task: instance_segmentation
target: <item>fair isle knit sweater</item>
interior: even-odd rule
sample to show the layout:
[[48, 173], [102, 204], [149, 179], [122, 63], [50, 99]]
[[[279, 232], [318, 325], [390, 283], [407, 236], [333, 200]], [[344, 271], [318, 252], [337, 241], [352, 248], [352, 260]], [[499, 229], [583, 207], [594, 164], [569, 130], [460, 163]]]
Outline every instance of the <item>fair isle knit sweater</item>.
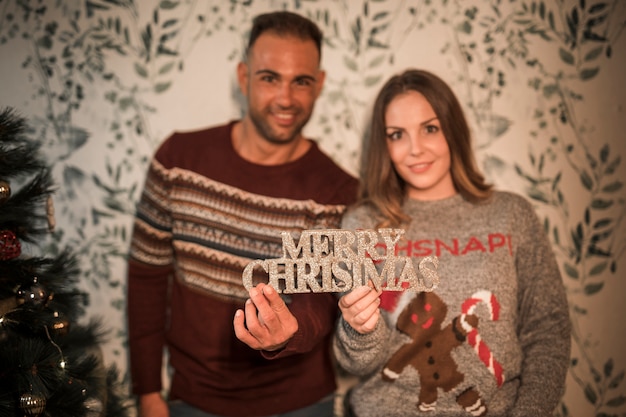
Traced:
[[358, 182], [342, 170], [312, 142], [309, 151], [296, 161], [276, 166], [264, 166], [251, 163], [238, 156], [231, 144], [232, 123], [206, 130], [174, 134], [161, 145], [151, 162], [135, 221], [128, 272], [128, 301], [130, 358], [133, 393], [138, 394], [161, 391], [162, 347], [167, 346], [173, 373], [169, 398], [182, 400], [209, 413], [227, 416], [264, 416], [308, 406], [334, 391], [335, 383], [330, 353], [330, 343], [338, 312], [333, 294], [301, 294], [291, 296], [288, 307], [298, 320], [299, 330], [283, 350], [269, 353], [253, 350], [236, 338], [233, 328], [234, 313], [249, 296], [242, 283], [242, 271], [251, 260], [274, 258], [282, 256], [281, 231], [297, 233], [303, 229], [337, 228], [346, 205], [354, 201]]
[[[383, 292], [381, 299], [382, 318], [374, 332], [362, 336], [341, 319], [333, 348], [340, 366], [364, 378], [363, 382], [352, 390], [351, 403], [357, 417], [464, 416], [512, 417], [549, 417], [562, 396], [569, 361], [571, 328], [565, 291], [553, 251], [531, 205], [521, 197], [507, 192], [497, 192], [485, 204], [471, 204], [458, 195], [439, 201], [407, 201], [403, 209], [413, 219], [397, 249], [399, 255], [414, 257], [416, 262], [430, 254], [439, 257], [439, 286], [431, 293]], [[371, 209], [362, 206], [346, 213], [342, 228], [375, 228], [375, 216]]]

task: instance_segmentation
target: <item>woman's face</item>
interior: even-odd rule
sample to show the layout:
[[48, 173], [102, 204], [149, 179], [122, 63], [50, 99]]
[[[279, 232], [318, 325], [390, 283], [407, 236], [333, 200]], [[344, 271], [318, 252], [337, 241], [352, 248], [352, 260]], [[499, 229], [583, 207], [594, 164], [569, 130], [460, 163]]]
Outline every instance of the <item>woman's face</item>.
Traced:
[[450, 197], [456, 193], [450, 170], [451, 164], [450, 150], [439, 121], [432, 107], [423, 95], [415, 91], [410, 91], [395, 97], [388, 105], [385, 114], [386, 141], [391, 160], [397, 172], [407, 185], [406, 190], [409, 198], [420, 200], [436, 200]]

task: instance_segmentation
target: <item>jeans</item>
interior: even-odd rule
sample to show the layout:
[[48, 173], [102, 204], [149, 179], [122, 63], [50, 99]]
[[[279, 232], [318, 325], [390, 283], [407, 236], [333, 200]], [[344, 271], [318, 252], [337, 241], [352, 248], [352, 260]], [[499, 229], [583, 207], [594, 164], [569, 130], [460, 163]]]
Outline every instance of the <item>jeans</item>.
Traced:
[[[334, 394], [330, 394], [319, 401], [307, 407], [281, 414], [276, 414], [268, 417], [334, 417]], [[207, 413], [179, 400], [169, 402], [170, 417], [223, 417], [221, 416]]]

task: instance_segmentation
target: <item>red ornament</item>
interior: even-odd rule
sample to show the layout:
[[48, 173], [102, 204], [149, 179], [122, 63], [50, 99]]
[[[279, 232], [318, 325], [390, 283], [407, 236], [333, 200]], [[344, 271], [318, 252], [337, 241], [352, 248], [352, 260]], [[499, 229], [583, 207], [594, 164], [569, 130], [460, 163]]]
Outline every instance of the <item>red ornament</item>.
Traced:
[[21, 246], [20, 242], [16, 236], [12, 231], [8, 230], [2, 230], [0, 233], [0, 260], [9, 260], [18, 257], [21, 253]]

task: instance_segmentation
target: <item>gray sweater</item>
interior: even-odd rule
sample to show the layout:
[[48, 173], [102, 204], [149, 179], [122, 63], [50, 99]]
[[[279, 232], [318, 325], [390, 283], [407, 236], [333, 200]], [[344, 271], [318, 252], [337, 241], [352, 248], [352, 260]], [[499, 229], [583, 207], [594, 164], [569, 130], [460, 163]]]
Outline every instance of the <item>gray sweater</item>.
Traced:
[[[403, 209], [413, 219], [397, 249], [398, 255], [415, 257], [416, 263], [425, 256], [434, 255], [439, 258], [439, 287], [430, 293], [383, 292], [381, 299], [382, 318], [374, 332], [362, 336], [341, 319], [334, 343], [334, 352], [340, 365], [349, 372], [362, 377], [362, 382], [352, 390], [351, 403], [358, 417], [459, 416], [509, 416], [538, 417], [551, 415], [562, 395], [569, 361], [571, 328], [565, 291], [553, 251], [532, 207], [525, 199], [512, 193], [497, 192], [486, 204], [470, 204], [459, 195], [439, 201], [407, 201]], [[347, 212], [342, 225], [345, 229], [376, 228], [375, 217], [370, 208], [360, 207]]]

